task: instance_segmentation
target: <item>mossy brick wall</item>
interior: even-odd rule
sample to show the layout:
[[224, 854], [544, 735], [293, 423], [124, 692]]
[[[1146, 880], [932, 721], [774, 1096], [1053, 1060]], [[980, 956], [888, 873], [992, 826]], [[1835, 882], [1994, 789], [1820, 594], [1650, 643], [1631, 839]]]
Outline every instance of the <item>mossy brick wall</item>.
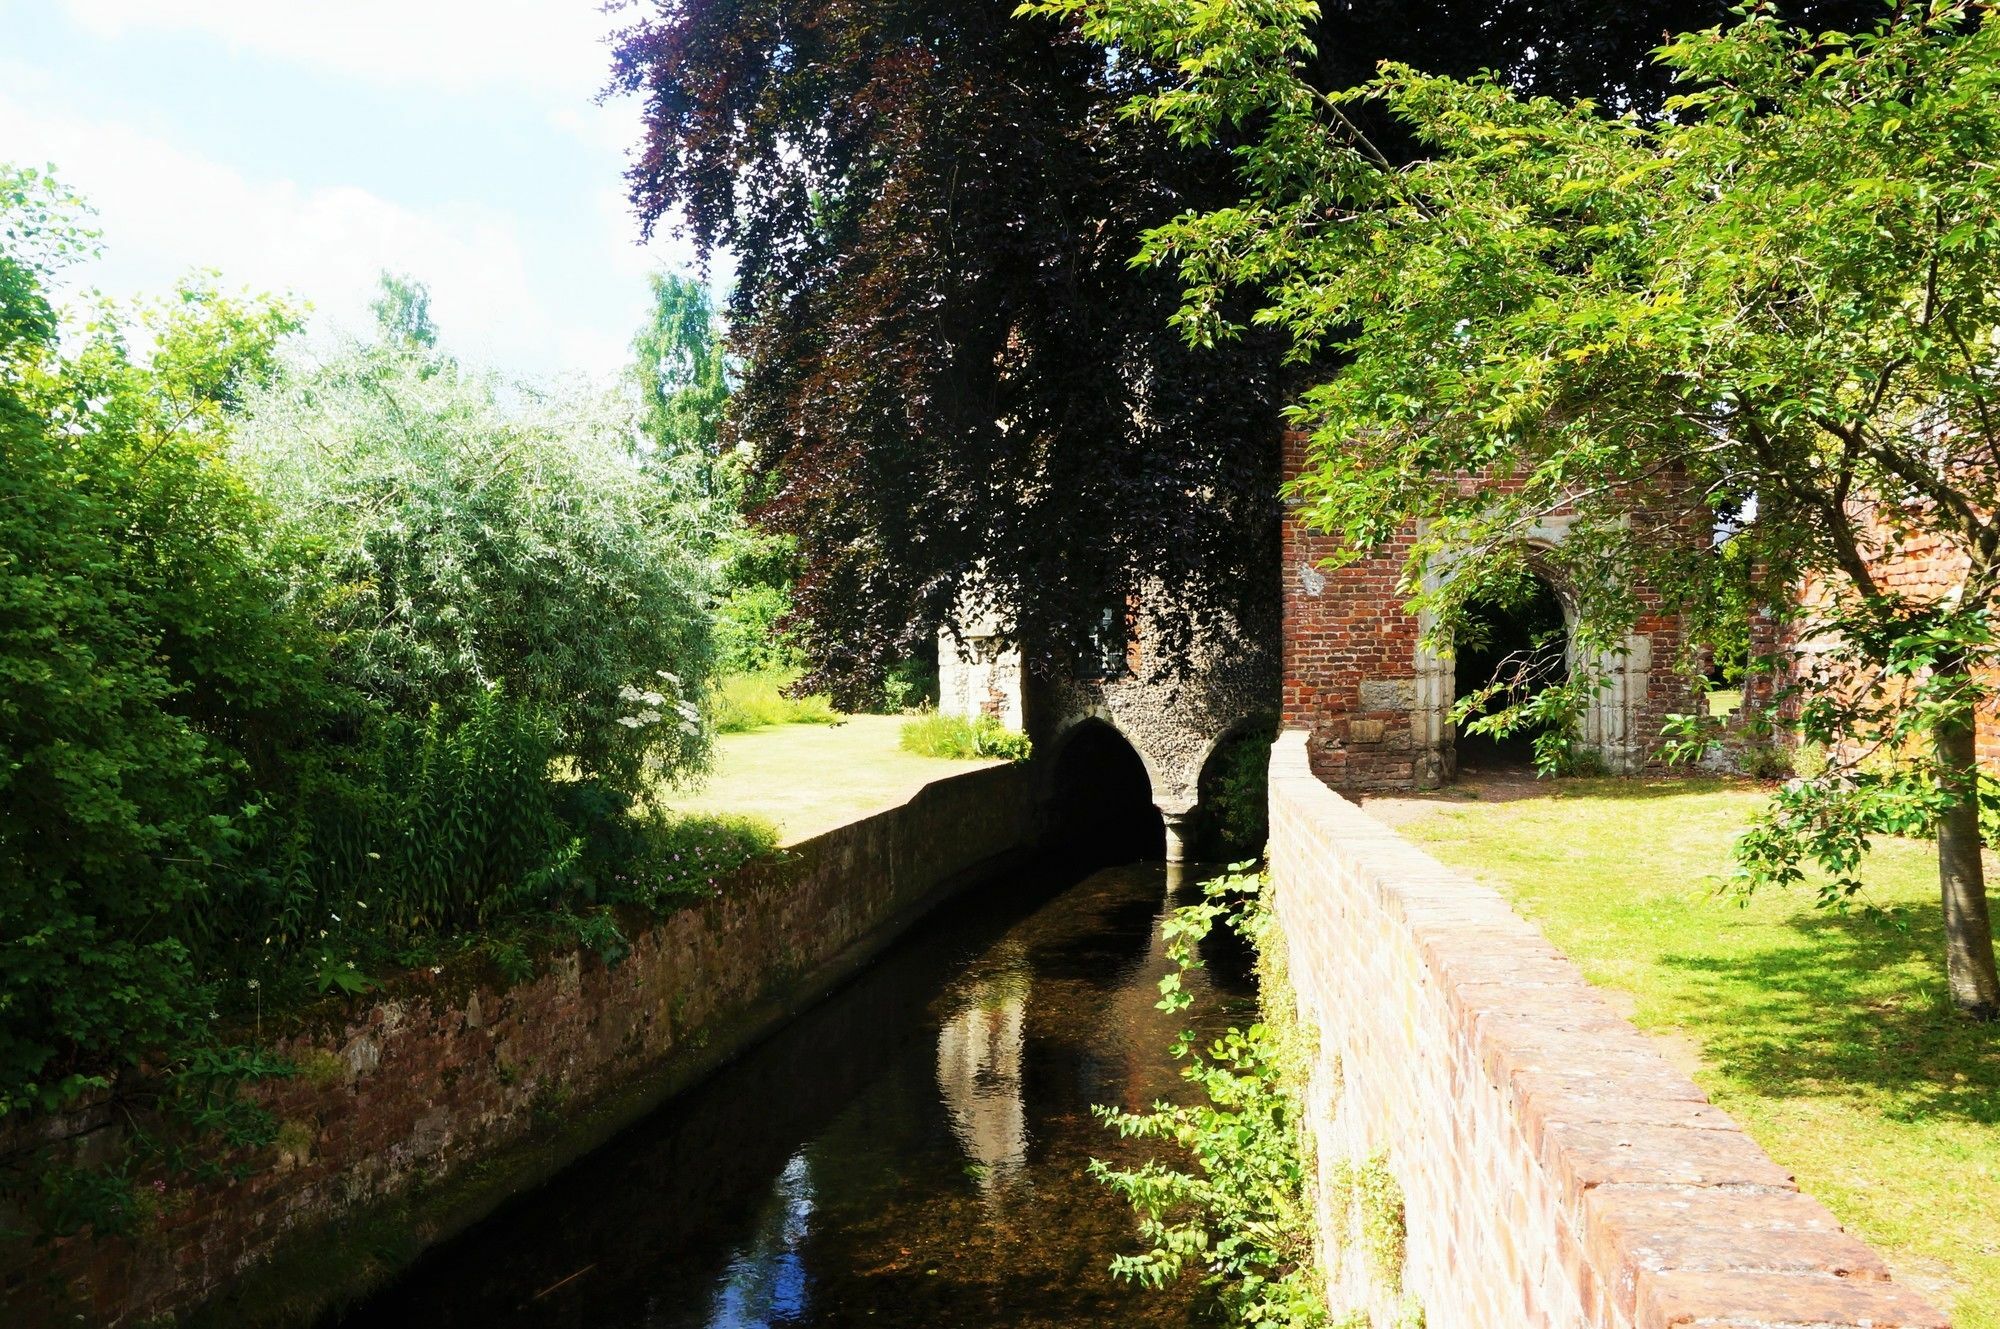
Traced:
[[[782, 862], [754, 865], [724, 883], [718, 899], [676, 914], [634, 938], [631, 954], [613, 969], [575, 951], [550, 956], [534, 979], [509, 988], [474, 971], [400, 975], [368, 1004], [320, 1013], [313, 1028], [280, 1039], [276, 1047], [314, 1073], [261, 1086], [257, 1094], [286, 1125], [281, 1144], [255, 1160], [262, 1168], [240, 1184], [165, 1192], [159, 1218], [132, 1240], [66, 1240], [50, 1248], [0, 1247], [0, 1321], [9, 1327], [138, 1324], [198, 1306], [271, 1258], [295, 1260], [333, 1225], [391, 1207], [423, 1236], [442, 1236], [558, 1166], [767, 1031], [862, 963], [903, 925], [986, 863], [1033, 842], [1038, 816], [1023, 769], [998, 766], [935, 782], [903, 805], [795, 846]], [[109, 1116], [85, 1110], [63, 1126], [81, 1149]], [[290, 1288], [281, 1300], [310, 1307], [316, 1289]], [[19, 1128], [0, 1150], [25, 1143]]]
[[[1680, 1072], [1499, 895], [1438, 863], [1326, 787], [1308, 767], [1304, 732], [1282, 735], [1271, 765], [1270, 871], [1302, 1021], [1320, 1038], [1306, 1098], [1318, 1164], [1322, 1253], [1334, 1306], [1368, 1308], [1381, 1326], [1420, 1306], [1428, 1329], [1665, 1329], [1669, 1326], [1937, 1329], [1948, 1321], [1892, 1278], [1878, 1254], [1852, 1237]], [[1404, 1197], [1405, 1264], [1386, 1275], [1352, 1252], [1351, 1219], [1327, 1198], [1344, 1194], [1343, 1177], [1381, 1160]]]

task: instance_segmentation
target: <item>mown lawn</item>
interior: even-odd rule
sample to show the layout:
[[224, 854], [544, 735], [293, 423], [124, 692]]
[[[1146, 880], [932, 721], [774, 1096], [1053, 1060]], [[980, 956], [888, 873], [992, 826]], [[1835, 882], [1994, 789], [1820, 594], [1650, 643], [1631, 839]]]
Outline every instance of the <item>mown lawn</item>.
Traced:
[[927, 783], [994, 763], [986, 761], [940, 759], [913, 754], [900, 748], [903, 716], [855, 715], [836, 723], [794, 723], [717, 736], [715, 772], [697, 790], [664, 792], [660, 801], [673, 810], [694, 813], [732, 813], [763, 817], [779, 827], [783, 844], [791, 844], [905, 802]]
[[1449, 803], [1401, 828], [1445, 862], [1474, 872], [1501, 889], [1600, 985], [1630, 995], [1639, 1026], [1670, 1038], [1702, 1087], [1847, 1225], [1877, 1245], [1902, 1277], [1954, 1313], [1960, 1329], [2000, 1329], [2000, 1027], [1971, 1025], [1951, 1014], [1946, 997], [1933, 845], [1892, 841], [1873, 858], [1864, 906], [1842, 914], [1816, 910], [1809, 892], [1763, 893], [1747, 902], [1723, 892], [1731, 839], [1764, 797], [1757, 789], [1712, 782], [1577, 781], [1556, 785], [1548, 796], [1503, 803]]

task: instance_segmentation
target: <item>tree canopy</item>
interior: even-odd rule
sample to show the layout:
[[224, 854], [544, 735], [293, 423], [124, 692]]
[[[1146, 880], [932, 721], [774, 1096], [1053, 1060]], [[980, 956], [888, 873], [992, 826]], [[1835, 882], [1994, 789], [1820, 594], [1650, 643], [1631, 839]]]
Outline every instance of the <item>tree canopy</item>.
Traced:
[[[761, 520], [800, 541], [799, 622], [820, 682], [851, 698], [946, 618], [969, 582], [1013, 617], [1034, 654], [1076, 659], [1092, 651], [1105, 614], [1146, 588], [1156, 664], [1174, 665], [1198, 630], [1229, 633], [1273, 608], [1277, 408], [1286, 395], [1274, 345], [1260, 339], [1190, 346], [1165, 328], [1180, 299], [1172, 272], [1130, 266], [1145, 232], [1184, 211], [1218, 208], [1234, 194], [1225, 132], [1178, 151], [1161, 123], [1120, 113], [1130, 97], [1173, 90], [1175, 58], [1132, 42], [1108, 58], [1070, 25], [1010, 20], [1008, 3], [905, 0], [862, 6], [823, 0], [663, 3], [619, 39], [615, 88], [642, 97], [647, 128], [629, 183], [646, 226], [683, 219], [703, 252], [726, 246], [738, 264], [731, 319], [747, 366], [731, 424], [778, 483]], [[1533, 87], [1656, 107], [1666, 79], [1644, 56], [1665, 34], [1721, 15], [1711, 0], [1603, 5], [1368, 0], [1321, 15], [1295, 4], [1208, 7], [1218, 13], [1281, 13], [1317, 25], [1306, 76], [1322, 89], [1348, 86], [1389, 55], [1418, 56], [1464, 74], [1492, 66]]]
[[741, 0], [666, 7], [622, 36], [617, 58], [621, 85], [645, 98], [646, 141], [630, 182], [648, 225], [682, 213], [703, 251], [726, 245], [738, 264], [731, 304], [735, 346], [747, 362], [731, 421], [776, 485], [761, 520], [800, 542], [799, 620], [820, 683], [849, 701], [873, 691], [883, 665], [916, 652], [973, 576], [1043, 652], [1073, 650], [1143, 583], [1157, 588], [1163, 660], [1200, 625], [1227, 627], [1272, 565], [1275, 506], [1275, 358], [1260, 346], [1191, 349], [1166, 326], [1179, 295], [1171, 277], [1129, 267], [1144, 227], [1223, 196], [1229, 165], [1220, 154], [1179, 154], [1163, 135], [1116, 112], [1152, 75], [1063, 32], [1011, 22], [1005, 5], [908, 0], [864, 7], [819, 0]]
[[[1836, 897], [1859, 888], [1854, 869], [1872, 833], [1938, 831], [1954, 996], [1969, 1012], [2000, 1014], [1979, 858], [1972, 714], [1990, 694], [2000, 543], [1994, 500], [2000, 452], [2000, 231], [1992, 205], [2000, 141], [2000, 34], [1984, 5], [1912, 4], [1861, 36], [1793, 28], [1768, 7], [1668, 44], [1661, 58], [1677, 89], [1659, 117], [1521, 93], [1495, 77], [1457, 79], [1391, 63], [1358, 87], [1326, 95], [1312, 83], [1311, 0], [1227, 7], [1134, 0], [1054, 0], [1040, 9], [1082, 19], [1100, 41], [1179, 60], [1181, 80], [1133, 108], [1199, 145], [1255, 125], [1238, 155], [1248, 195], [1236, 206], [1186, 215], [1148, 234], [1146, 256], [1188, 283], [1180, 324], [1196, 342], [1229, 336], [1241, 287], [1264, 293], [1255, 324], [1284, 330], [1295, 358], [1315, 365], [1297, 414], [1313, 431], [1312, 463], [1296, 488], [1312, 519], [1358, 554], [1421, 522], [1407, 581], [1447, 622], [1471, 594], [1518, 573], [1525, 534], [1542, 515], [1568, 508], [1578, 518], [1564, 552], [1587, 641], [1613, 648], [1639, 612], [1630, 588], [1650, 582], [1697, 621], [1741, 604], [1724, 568], [1754, 568], [1762, 599], [1810, 648], [1797, 681], [1803, 731], [1835, 752], [1826, 773], [1787, 789], [1743, 847], [1749, 881], [1798, 881], [1801, 859], [1817, 858]], [[1880, 574], [1913, 542], [1936, 542], [1965, 574], [1946, 595]], [[1363, 115], [1393, 123], [1421, 151], [1399, 163], [1365, 133]], [[1705, 536], [1720, 523], [1736, 529], [1737, 558], [1716, 559]]]

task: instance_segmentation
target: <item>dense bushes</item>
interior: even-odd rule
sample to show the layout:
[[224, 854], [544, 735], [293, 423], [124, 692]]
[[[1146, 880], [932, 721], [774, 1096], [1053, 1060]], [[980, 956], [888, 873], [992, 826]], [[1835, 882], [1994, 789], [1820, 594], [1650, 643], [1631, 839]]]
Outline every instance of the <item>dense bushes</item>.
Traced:
[[713, 659], [706, 608], [711, 520], [706, 499], [640, 464], [636, 404], [614, 395], [515, 393], [456, 365], [400, 326], [313, 369], [286, 369], [277, 351], [297, 320], [284, 305], [228, 298], [199, 283], [134, 314], [102, 313], [62, 348], [49, 276], [89, 246], [66, 199], [39, 175], [0, 170], [0, 1117], [62, 1109], [93, 1090], [180, 1116], [86, 1176], [51, 1159], [10, 1159], [0, 1188], [34, 1180], [30, 1213], [48, 1228], [130, 1221], [130, 1182], [143, 1166], [185, 1166], [204, 1131], [237, 1145], [260, 1137], [228, 1086], [275, 1067], [227, 1032], [317, 991], [363, 991], [383, 969], [534, 927], [576, 937], [613, 956], [623, 943], [611, 905], [662, 911], [711, 891], [721, 875], [772, 846], [767, 828], [672, 818], [643, 807], [649, 783], [699, 768], [710, 737], [699, 708]]
[[647, 769], [681, 772], [705, 758], [707, 736], [696, 711], [711, 669], [700, 505], [639, 468], [637, 408], [594, 394], [537, 395], [503, 411], [496, 385], [415, 344], [353, 348], [314, 371], [290, 375], [251, 398], [237, 451], [247, 471], [316, 547], [299, 594], [318, 603], [344, 672], [375, 704], [417, 716], [434, 704], [453, 717], [496, 684], [551, 726], [554, 750], [585, 774], [637, 794]]
[[[106, 1057], [130, 1065], [142, 1052], [198, 1034], [208, 1008], [191, 938], [177, 924], [234, 877], [263, 837], [261, 780], [326, 704], [316, 637], [275, 595], [283, 551], [273, 540], [264, 509], [222, 463], [222, 421], [238, 393], [270, 370], [272, 345], [292, 324], [288, 310], [246, 306], [195, 287], [134, 326], [102, 316], [70, 360], [55, 354], [56, 315], [42, 291], [49, 268], [81, 239], [62, 219], [52, 188], [33, 176], [0, 172], [7, 230], [0, 254], [0, 626], [0, 1113], [54, 1108], [101, 1079]], [[138, 364], [127, 345], [140, 336], [154, 341], [150, 365]]]

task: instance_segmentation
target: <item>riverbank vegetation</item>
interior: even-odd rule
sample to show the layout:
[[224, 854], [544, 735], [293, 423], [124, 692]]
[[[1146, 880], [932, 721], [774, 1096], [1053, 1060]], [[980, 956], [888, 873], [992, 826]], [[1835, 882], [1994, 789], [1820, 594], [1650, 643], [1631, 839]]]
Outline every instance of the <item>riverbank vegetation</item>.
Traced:
[[1680, 1050], [1697, 1082], [1812, 1194], [1889, 1258], [1900, 1278], [1933, 1294], [1963, 1329], [2000, 1329], [2000, 1245], [2000, 1061], [1988, 1030], [1958, 1018], [1934, 957], [1941, 942], [1933, 845], [1892, 839], [1878, 846], [1864, 872], [1864, 889], [1842, 911], [1821, 911], [1797, 894], [1730, 892], [1732, 840], [1754, 821], [1766, 795], [1754, 787], [1713, 781], [1631, 782], [1561, 782], [1540, 798], [1488, 803], [1450, 802], [1400, 828], [1445, 861], [1495, 884], [1600, 986], [1630, 995], [1633, 1020]]
[[1162, 925], [1168, 953], [1176, 968], [1162, 979], [1160, 1009], [1185, 1013], [1192, 1003], [1182, 975], [1203, 964], [1200, 948], [1219, 923], [1237, 932], [1259, 950], [1263, 1020], [1200, 1045], [1192, 1031], [1183, 1032], [1171, 1049], [1194, 1093], [1186, 1103], [1164, 1103], [1136, 1112], [1100, 1106], [1096, 1115], [1121, 1136], [1170, 1144], [1175, 1151], [1128, 1170], [1093, 1161], [1093, 1173], [1134, 1207], [1143, 1249], [1113, 1258], [1113, 1276], [1156, 1288], [1196, 1273], [1214, 1289], [1231, 1322], [1308, 1329], [1330, 1325], [1317, 1263], [1311, 1195], [1312, 1155], [1305, 1132], [1306, 1042], [1268, 923], [1261, 876], [1229, 874], [1205, 885], [1203, 899], [1172, 912]]
[[147, 1168], [206, 1167], [207, 1148], [261, 1144], [273, 1125], [243, 1106], [233, 1087], [284, 1070], [243, 1033], [300, 1003], [367, 992], [380, 974], [469, 944], [541, 930], [617, 957], [624, 910], [656, 915], [705, 896], [728, 871], [773, 846], [769, 827], [658, 811], [651, 796], [703, 772], [712, 746], [711, 551], [735, 515], [716, 503], [706, 460], [651, 439], [633, 393], [500, 382], [439, 347], [420, 286], [385, 279], [376, 338], [309, 357], [289, 343], [299, 314], [283, 301], [229, 295], [205, 276], [138, 308], [61, 308], [56, 276], [94, 249], [79, 202], [38, 171], [0, 172], [0, 501], [0, 797], [0, 1120], [10, 1123], [98, 1102], [126, 1114], [158, 1110], [165, 1128], [129, 1133], [130, 1154], [81, 1171], [34, 1149], [10, 1155], [4, 1178], [41, 1231], [127, 1227], [138, 1215], [131, 1184]]

